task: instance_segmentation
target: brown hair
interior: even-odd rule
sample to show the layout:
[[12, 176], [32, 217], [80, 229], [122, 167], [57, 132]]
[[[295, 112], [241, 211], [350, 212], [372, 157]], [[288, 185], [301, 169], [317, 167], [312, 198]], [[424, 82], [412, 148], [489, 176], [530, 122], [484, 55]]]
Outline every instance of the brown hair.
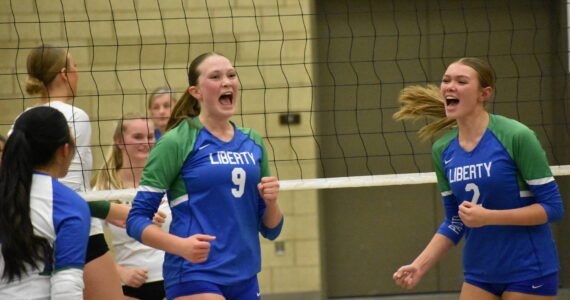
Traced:
[[124, 136], [123, 135], [132, 120], [138, 120], [151, 121], [141, 114], [127, 114], [120, 120], [118, 122], [115, 128], [113, 136], [113, 144], [106, 157], [107, 157], [102, 167], [98, 171], [97, 175], [91, 179], [91, 186], [98, 190], [123, 189], [124, 186], [119, 176], [118, 171], [122, 168], [124, 163], [123, 160], [122, 151], [115, 142], [117, 140], [123, 140]]
[[[426, 87], [420, 86], [410, 86], [403, 89], [400, 93], [398, 100], [402, 105], [398, 111], [392, 117], [397, 120], [411, 119], [416, 120], [425, 117], [429, 117], [436, 120], [422, 127], [418, 133], [422, 140], [426, 140], [430, 138], [438, 132], [446, 128], [456, 126], [456, 120], [447, 118], [445, 111], [445, 100], [441, 95], [440, 89], [434, 85], [427, 85]], [[472, 57], [463, 57], [450, 64], [459, 63], [468, 66], [475, 70], [478, 75], [479, 82], [481, 88], [490, 87], [494, 89], [495, 85], [495, 73], [489, 64], [485, 61], [481, 59]]]
[[[177, 102], [173, 109], [167, 125], [167, 131], [177, 126], [185, 119], [189, 116], [195, 117], [199, 115], [200, 111], [200, 106], [199, 101], [190, 94], [187, 89], [185, 92]], [[205, 59], [211, 56], [224, 56], [221, 54], [212, 52], [208, 52], [200, 55], [192, 61], [188, 69], [188, 80], [189, 86], [195, 86], [199, 84], [198, 79], [201, 74], [199, 73], [198, 68]]]
[[28, 77], [25, 83], [25, 89], [28, 94], [33, 95], [39, 94], [47, 90], [47, 87], [63, 69], [68, 67], [68, 51], [62, 48], [46, 45], [42, 45], [33, 49], [32, 49], [27, 58], [27, 69]]
[[174, 96], [174, 94], [172, 90], [170, 88], [166, 87], [158, 87], [160, 88], [156, 88], [150, 95], [147, 102], [147, 107], [149, 110], [151, 109], [154, 102], [157, 97], [162, 95], [167, 94], [171, 96], [171, 100], [174, 102], [176, 102], [176, 101], [173, 96]]
[[479, 82], [482, 88], [489, 87], [495, 89], [495, 73], [494, 71], [487, 61], [478, 58], [472, 57], [465, 57], [457, 60], [452, 63], [459, 63], [470, 67], [475, 70], [478, 75]]

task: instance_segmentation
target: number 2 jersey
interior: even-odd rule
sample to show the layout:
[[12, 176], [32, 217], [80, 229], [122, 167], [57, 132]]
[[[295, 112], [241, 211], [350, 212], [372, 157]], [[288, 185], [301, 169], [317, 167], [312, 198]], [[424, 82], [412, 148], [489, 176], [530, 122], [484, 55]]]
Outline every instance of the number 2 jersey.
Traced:
[[459, 146], [457, 127], [441, 137], [433, 146], [432, 153], [439, 188], [443, 198], [446, 217], [438, 231], [456, 243], [465, 235], [465, 243], [463, 251], [463, 259], [465, 278], [488, 283], [506, 283], [533, 279], [557, 272], [560, 268], [554, 240], [548, 223], [534, 226], [503, 226], [493, 225], [476, 228], [470, 228], [464, 225], [458, 215], [458, 206], [464, 201], [470, 201], [492, 210], [504, 210], [524, 207], [537, 203], [543, 207], [548, 217], [548, 222], [559, 220], [563, 216], [562, 200], [548, 164], [545, 153], [533, 131], [517, 121], [496, 115], [490, 114], [489, 125], [477, 146], [469, 153]]
[[150, 153], [127, 223], [127, 233], [140, 242], [143, 230], [152, 223], [152, 217], [159, 205], [164, 193], [167, 193], [173, 218], [170, 227], [170, 233], [180, 237], [187, 237], [198, 234], [216, 235], [216, 239], [210, 242], [211, 246], [207, 261], [203, 263], [194, 264], [177, 255], [166, 253], [163, 271], [165, 287], [193, 280], [202, 280], [224, 285], [232, 284], [254, 277], [261, 269], [261, 261], [259, 233], [270, 239], [275, 239], [280, 233], [283, 221], [277, 227], [270, 229], [263, 224], [262, 217], [265, 211], [265, 201], [260, 197], [257, 186], [261, 178], [269, 175], [267, 154], [261, 138], [254, 130], [234, 126], [234, 136], [230, 142], [221, 141], [207, 130], [200, 122], [197, 117], [185, 121], [162, 136]]

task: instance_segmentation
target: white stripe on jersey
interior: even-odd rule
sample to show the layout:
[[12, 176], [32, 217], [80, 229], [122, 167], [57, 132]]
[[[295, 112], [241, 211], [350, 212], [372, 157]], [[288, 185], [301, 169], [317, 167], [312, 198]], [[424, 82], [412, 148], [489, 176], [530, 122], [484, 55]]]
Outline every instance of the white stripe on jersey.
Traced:
[[530, 185], [541, 185], [546, 184], [555, 180], [554, 179], [553, 177], [546, 177], [544, 178], [537, 179], [531, 180], [526, 180], [526, 183]]
[[162, 194], [166, 193], [166, 189], [155, 188], [155, 187], [141, 185], [136, 189], [139, 191], [147, 192], [158, 193]]
[[451, 191], [443, 191], [445, 192], [441, 192], [442, 197], [449, 196], [453, 194], [453, 192]]
[[530, 191], [520, 191], [520, 197], [524, 198], [525, 197], [534, 197], [534, 194]]
[[189, 200], [188, 195], [189, 194], [185, 194], [177, 198], [172, 201], [171, 200], [170, 206], [171, 208], [182, 203]]

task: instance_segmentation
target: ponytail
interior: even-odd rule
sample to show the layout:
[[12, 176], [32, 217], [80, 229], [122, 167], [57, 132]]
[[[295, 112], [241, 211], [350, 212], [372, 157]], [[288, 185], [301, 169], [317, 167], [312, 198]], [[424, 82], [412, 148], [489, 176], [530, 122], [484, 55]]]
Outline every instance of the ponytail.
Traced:
[[394, 120], [406, 120], [410, 119], [415, 120], [427, 117], [435, 119], [435, 121], [422, 127], [418, 133], [421, 140], [427, 140], [441, 130], [455, 126], [457, 122], [453, 119], [448, 119], [445, 112], [445, 102], [441, 95], [438, 87], [430, 84], [426, 87], [418, 86], [410, 86], [403, 89], [400, 93], [398, 101], [402, 104], [398, 112], [393, 115]]
[[122, 168], [123, 164], [123, 159], [121, 150], [114, 142], [109, 152], [104, 164], [101, 169], [99, 169], [96, 176], [92, 178], [91, 185], [94, 189], [99, 190], [121, 189], [125, 188], [119, 176], [118, 171]]
[[168, 121], [166, 129], [167, 131], [178, 126], [182, 121], [189, 117], [194, 117], [199, 115], [200, 111], [200, 106], [199, 101], [195, 98], [186, 90], [186, 91], [176, 103], [173, 109], [170, 117]]
[[52, 261], [53, 255], [52, 247], [47, 239], [35, 235], [30, 213], [30, 193], [34, 168], [47, 165], [52, 162], [59, 147], [66, 143], [71, 143], [70, 132], [65, 118], [62, 113], [51, 107], [36, 107], [25, 112], [17, 119], [12, 132], [5, 145], [2, 164], [0, 166], [0, 236], [2, 256], [5, 266], [1, 277], [11, 281], [21, 278], [26, 272], [29, 266], [37, 269], [39, 263], [48, 263]]

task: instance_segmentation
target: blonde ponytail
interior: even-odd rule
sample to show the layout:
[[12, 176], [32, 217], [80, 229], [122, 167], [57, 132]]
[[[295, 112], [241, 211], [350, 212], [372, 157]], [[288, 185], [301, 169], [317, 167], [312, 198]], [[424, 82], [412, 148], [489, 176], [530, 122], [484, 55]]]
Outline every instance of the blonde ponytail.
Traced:
[[445, 102], [441, 95], [438, 87], [430, 84], [426, 87], [422, 86], [410, 86], [403, 89], [400, 93], [398, 101], [402, 104], [399, 111], [392, 116], [396, 120], [415, 120], [427, 117], [437, 120], [424, 126], [419, 130], [418, 134], [422, 140], [428, 140], [435, 134], [443, 129], [455, 126], [456, 122], [454, 119], [447, 119], [445, 111]]

